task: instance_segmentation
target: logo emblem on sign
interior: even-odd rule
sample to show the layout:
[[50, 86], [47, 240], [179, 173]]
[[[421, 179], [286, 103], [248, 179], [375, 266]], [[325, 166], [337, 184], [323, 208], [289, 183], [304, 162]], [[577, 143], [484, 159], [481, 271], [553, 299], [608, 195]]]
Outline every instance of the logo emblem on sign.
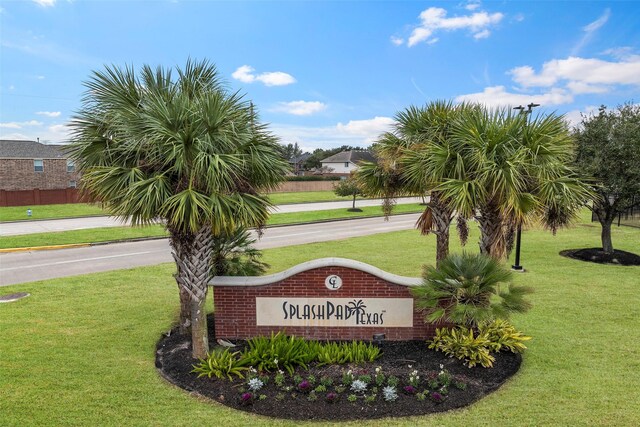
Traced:
[[330, 275], [326, 277], [325, 282], [325, 286], [330, 290], [336, 290], [340, 289], [342, 285], [342, 281], [340, 277], [337, 275]]

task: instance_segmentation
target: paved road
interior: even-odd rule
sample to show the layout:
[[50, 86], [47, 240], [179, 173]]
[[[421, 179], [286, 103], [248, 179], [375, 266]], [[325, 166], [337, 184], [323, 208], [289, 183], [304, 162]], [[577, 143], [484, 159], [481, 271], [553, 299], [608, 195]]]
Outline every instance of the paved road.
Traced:
[[[127, 224], [108, 216], [99, 216], [97, 217], [90, 217], [50, 220], [0, 223], [0, 236], [22, 235], [26, 234], [75, 230], [105, 227], [114, 227], [126, 225]], [[279, 205], [274, 208], [273, 213], [287, 213], [307, 211], [315, 211], [346, 208], [352, 207], [352, 201], [338, 201], [336, 202], [327, 202], [295, 204]], [[381, 206], [381, 200], [377, 199], [371, 200], [359, 200], [355, 203], [357, 207], [373, 206]], [[423, 200], [419, 198], [402, 198], [397, 201], [398, 204], [419, 203]]]
[[[95, 272], [123, 269], [172, 261], [169, 245], [167, 239], [156, 240], [57, 250], [7, 253], [0, 254], [0, 286]], [[413, 228], [419, 214], [391, 216], [387, 223], [381, 218], [373, 218], [271, 228], [265, 230], [263, 237], [256, 246], [261, 249], [334, 240]]]

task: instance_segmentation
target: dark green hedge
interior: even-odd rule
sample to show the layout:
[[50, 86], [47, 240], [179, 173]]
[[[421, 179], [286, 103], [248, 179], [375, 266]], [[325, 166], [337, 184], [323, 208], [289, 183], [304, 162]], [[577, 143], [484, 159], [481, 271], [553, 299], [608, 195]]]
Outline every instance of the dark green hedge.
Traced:
[[342, 178], [338, 176], [289, 176], [285, 178], [288, 181], [338, 181]]

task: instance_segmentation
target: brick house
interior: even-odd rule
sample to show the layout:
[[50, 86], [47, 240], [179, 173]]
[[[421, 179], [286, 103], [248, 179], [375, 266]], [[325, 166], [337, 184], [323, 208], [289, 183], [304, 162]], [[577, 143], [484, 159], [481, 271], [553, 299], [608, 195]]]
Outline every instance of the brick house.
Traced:
[[0, 140], [0, 190], [14, 191], [19, 190], [46, 190], [75, 188], [78, 180], [78, 176], [73, 163], [63, 151], [59, 145], [47, 145], [34, 141], [6, 140]]

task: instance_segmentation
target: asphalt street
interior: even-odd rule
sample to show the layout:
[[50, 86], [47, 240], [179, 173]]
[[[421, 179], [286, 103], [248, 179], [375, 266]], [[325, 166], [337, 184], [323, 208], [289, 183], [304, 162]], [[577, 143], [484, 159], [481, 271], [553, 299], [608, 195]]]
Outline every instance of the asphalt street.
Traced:
[[[154, 240], [55, 250], [6, 253], [0, 253], [0, 286], [105, 271], [116, 270], [163, 263], [172, 261], [169, 245], [167, 239]], [[419, 214], [391, 216], [387, 222], [382, 217], [268, 228], [256, 246], [262, 249], [344, 239], [361, 236], [413, 228]]]
[[[98, 216], [96, 217], [89, 217], [49, 220], [35, 221], [27, 221], [0, 223], [0, 236], [6, 236], [17, 235], [74, 230], [107, 227], [115, 227], [127, 225], [126, 223], [108, 216]], [[352, 201], [338, 201], [336, 202], [325, 202], [277, 205], [272, 211], [272, 213], [288, 213], [308, 211], [315, 211], [346, 208], [352, 207]], [[375, 206], [381, 206], [381, 199], [372, 199], [370, 200], [357, 200], [356, 207]], [[422, 198], [401, 198], [397, 200], [398, 204], [418, 203], [422, 202]]]

